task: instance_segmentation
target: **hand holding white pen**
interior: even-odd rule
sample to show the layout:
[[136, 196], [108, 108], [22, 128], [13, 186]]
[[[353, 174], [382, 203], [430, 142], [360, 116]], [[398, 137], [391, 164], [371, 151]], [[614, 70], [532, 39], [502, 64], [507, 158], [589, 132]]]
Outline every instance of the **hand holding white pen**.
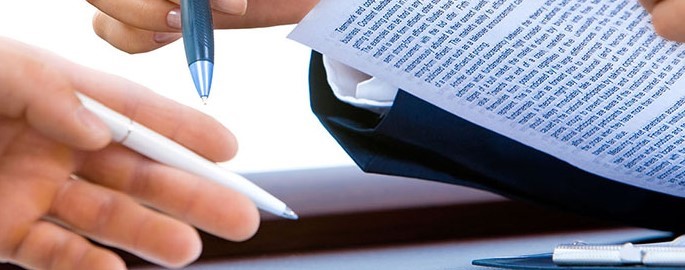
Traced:
[[217, 182], [233, 189], [247, 196], [261, 209], [282, 217], [290, 219], [297, 219], [298, 217], [286, 204], [243, 177], [222, 168], [215, 163], [204, 158], [175, 142], [153, 131], [110, 109], [96, 101], [78, 92], [77, 94], [84, 106], [102, 119], [111, 130], [113, 140], [153, 160]]
[[204, 178], [147, 158], [120, 144], [112, 143], [112, 131], [100, 117], [84, 107], [73, 92], [78, 91], [103, 101], [110, 107], [136, 115], [135, 119], [214, 162], [224, 161], [233, 157], [237, 145], [232, 133], [211, 117], [155, 94], [145, 87], [125, 79], [76, 64], [44, 50], [0, 36], [0, 106], [0, 261], [31, 269], [126, 269], [125, 261], [112, 249], [120, 250], [154, 264], [169, 268], [181, 268], [196, 260], [202, 253], [202, 240], [197, 230], [231, 241], [244, 241], [253, 236], [259, 227], [259, 214], [254, 203], [238, 191]]

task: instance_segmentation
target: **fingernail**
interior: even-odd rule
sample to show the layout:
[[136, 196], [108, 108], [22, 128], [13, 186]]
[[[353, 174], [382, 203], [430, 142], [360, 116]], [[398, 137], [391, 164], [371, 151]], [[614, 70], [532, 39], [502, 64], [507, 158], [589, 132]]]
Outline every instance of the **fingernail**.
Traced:
[[182, 28], [180, 12], [180, 9], [176, 8], [175, 8], [168, 13], [166, 18], [167, 20], [167, 25], [171, 28], [180, 30]]
[[245, 14], [247, 7], [247, 1], [245, 0], [214, 0], [213, 2], [214, 6], [213, 7], [220, 11], [227, 13], [236, 15], [240, 15]]
[[78, 119], [84, 127], [86, 127], [91, 134], [91, 137], [94, 138], [108, 137], [110, 132], [107, 126], [96, 116], [85, 108], [82, 106], [76, 110], [76, 115]]
[[154, 38], [155, 42], [163, 44], [169, 43], [178, 39], [183, 35], [181, 33], [169, 32], [157, 32], [154, 34]]

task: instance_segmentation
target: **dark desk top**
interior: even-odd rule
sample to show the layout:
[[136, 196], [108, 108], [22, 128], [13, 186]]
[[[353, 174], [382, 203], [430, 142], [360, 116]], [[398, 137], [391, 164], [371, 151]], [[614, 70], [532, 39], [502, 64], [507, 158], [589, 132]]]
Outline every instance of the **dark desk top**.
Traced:
[[[204, 248], [201, 259], [189, 269], [483, 269], [471, 267], [471, 260], [482, 258], [548, 252], [558, 243], [582, 239], [590, 241], [620, 241], [652, 235], [659, 232], [636, 229], [627, 229], [608, 223], [525, 203], [513, 201], [488, 193], [463, 187], [413, 179], [364, 174], [355, 167], [252, 174], [247, 177], [289, 204], [302, 218], [297, 221], [284, 220], [265, 214], [259, 231], [255, 237], [243, 243], [234, 243], [202, 233]], [[119, 252], [132, 269], [145, 269], [152, 266], [129, 254]]]
[[[613, 229], [537, 234], [487, 238], [461, 239], [369, 247], [339, 249], [335, 250], [285, 253], [274, 255], [255, 256], [246, 258], [238, 258], [221, 259], [193, 264], [187, 269], [203, 269], [207, 270], [222, 269], [238, 269], [242, 270], [257, 269], [291, 269], [295, 270], [328, 269], [431, 269], [487, 270], [488, 268], [471, 265], [471, 260], [495, 257], [503, 257], [545, 253], [551, 252], [558, 243], [567, 243], [579, 240], [596, 243], [611, 243], [629, 241], [646, 237], [664, 235], [662, 232], [639, 229], [623, 228], [625, 229]], [[155, 268], [140, 268], [144, 269], [157, 269]]]
[[363, 174], [355, 168], [330, 168], [319, 170], [257, 174], [248, 177], [285, 201], [303, 217], [297, 221], [282, 220], [265, 215], [260, 231], [253, 239], [243, 243], [233, 243], [203, 234], [205, 250], [200, 260], [188, 269], [485, 269], [471, 265], [472, 260], [485, 258], [550, 252], [556, 244], [578, 240], [597, 242], [617, 242], [652, 236], [664, 233], [642, 229], [622, 228], [608, 223], [525, 203], [508, 200], [498, 196], [469, 188], [412, 179]]

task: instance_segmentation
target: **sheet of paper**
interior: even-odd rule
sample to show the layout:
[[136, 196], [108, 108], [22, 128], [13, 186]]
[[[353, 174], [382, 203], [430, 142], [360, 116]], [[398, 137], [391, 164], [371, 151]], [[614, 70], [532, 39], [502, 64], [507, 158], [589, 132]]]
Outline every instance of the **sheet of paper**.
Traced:
[[653, 31], [648, 15], [636, 0], [557, 0], [535, 1], [510, 0], [323, 0], [290, 34], [291, 38], [329, 56], [377, 77], [391, 81], [406, 91], [456, 115], [559, 158], [587, 171], [618, 181], [678, 196], [685, 196], [685, 83], [682, 78], [685, 71], [685, 46], [662, 39]]

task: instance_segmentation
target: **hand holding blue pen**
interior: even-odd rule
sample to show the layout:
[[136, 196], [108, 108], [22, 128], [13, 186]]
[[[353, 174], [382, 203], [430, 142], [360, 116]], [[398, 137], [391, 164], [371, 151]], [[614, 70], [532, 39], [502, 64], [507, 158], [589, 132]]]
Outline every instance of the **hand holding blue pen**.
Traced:
[[181, 0], [181, 11], [182, 29], [185, 52], [190, 71], [197, 91], [205, 104], [210, 94], [213, 72], [214, 60], [213, 24], [210, 4], [209, 0]]

